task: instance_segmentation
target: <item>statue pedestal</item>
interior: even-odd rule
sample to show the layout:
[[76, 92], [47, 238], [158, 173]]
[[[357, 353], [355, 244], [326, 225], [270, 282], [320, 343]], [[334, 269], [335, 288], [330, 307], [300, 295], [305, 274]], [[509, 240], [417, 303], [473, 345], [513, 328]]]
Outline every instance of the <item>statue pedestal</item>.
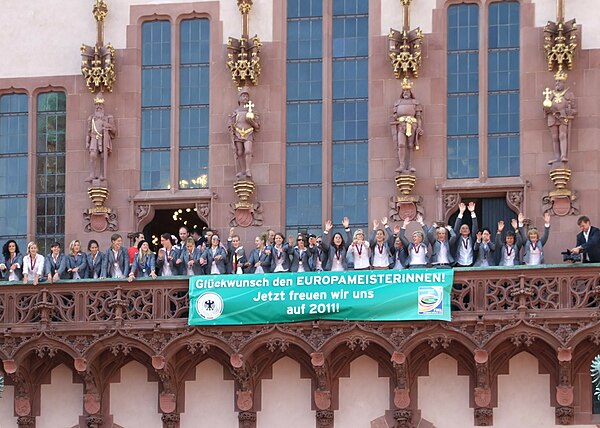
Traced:
[[543, 211], [549, 211], [553, 215], [559, 216], [576, 215], [579, 213], [579, 209], [574, 205], [577, 198], [576, 194], [567, 188], [567, 185], [570, 180], [572, 172], [567, 168], [556, 168], [549, 171], [549, 176], [555, 187], [555, 190], [549, 192], [543, 196], [542, 200], [544, 204]]
[[233, 216], [230, 222], [231, 226], [247, 227], [252, 226], [261, 226], [263, 223], [262, 214], [263, 210], [261, 204], [255, 201], [255, 184], [253, 181], [245, 180], [239, 180], [233, 183], [233, 187], [238, 199], [237, 202], [230, 204], [230, 211]]
[[107, 230], [114, 231], [118, 230], [117, 214], [107, 207], [104, 204], [110, 193], [109, 189], [107, 187], [97, 186], [88, 188], [88, 195], [94, 206], [83, 213], [84, 219], [86, 223], [83, 229], [87, 232], [103, 232]]
[[395, 181], [398, 192], [396, 196], [391, 198], [389, 208], [390, 206], [389, 216], [392, 220], [398, 222], [402, 221], [407, 217], [413, 220], [419, 215], [423, 215], [422, 197], [411, 195], [412, 189], [416, 183], [417, 177], [411, 174], [401, 174], [395, 177]]

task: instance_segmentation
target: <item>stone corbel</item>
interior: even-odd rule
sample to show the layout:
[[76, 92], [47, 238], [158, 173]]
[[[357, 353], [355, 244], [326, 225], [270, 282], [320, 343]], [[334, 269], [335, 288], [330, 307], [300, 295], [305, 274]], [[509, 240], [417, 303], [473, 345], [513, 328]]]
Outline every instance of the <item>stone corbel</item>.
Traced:
[[239, 428], [256, 428], [256, 412], [252, 411], [243, 411], [238, 413]]
[[317, 408], [316, 417], [318, 428], [333, 428], [334, 419], [334, 412], [330, 409], [331, 405], [331, 390], [329, 380], [329, 373], [324, 354], [321, 352], [311, 353], [311, 363], [317, 378], [317, 387], [313, 394], [315, 404]]
[[[95, 417], [100, 417], [102, 405], [100, 390], [98, 384], [97, 377], [92, 369], [88, 367], [87, 360], [83, 358], [75, 358], [75, 368], [84, 381], [84, 391], [83, 395], [84, 409], [88, 417], [87, 419], [91, 421]], [[95, 425], [99, 425], [97, 421]]]
[[[164, 417], [170, 414], [174, 414], [177, 409], [176, 387], [174, 384], [175, 380], [174, 379], [173, 372], [170, 367], [166, 362], [163, 356], [158, 355], [152, 357], [152, 364], [160, 380], [159, 406], [161, 411], [163, 414], [163, 422], [165, 421]], [[164, 427], [178, 427], [178, 419], [177, 421], [177, 425], [168, 425], [172, 422], [169, 418], [169, 424], [165, 423]]]
[[163, 423], [163, 428], [179, 428], [180, 424], [180, 414], [178, 413], [164, 413], [161, 418], [161, 419]]
[[405, 354], [395, 350], [392, 355], [391, 359], [395, 372], [395, 380], [394, 397], [393, 401], [397, 409], [408, 409], [411, 402], [409, 385], [407, 373], [407, 363]]
[[[242, 354], [234, 354], [230, 356], [230, 362], [231, 366], [230, 370], [235, 379], [236, 393], [236, 404], [241, 413], [255, 413], [250, 411], [254, 406], [253, 395], [254, 377], [256, 373], [256, 368], [250, 368]], [[240, 427], [242, 420], [240, 415], [240, 417]]]
[[474, 412], [475, 424], [477, 426], [489, 426], [493, 424], [493, 410], [491, 406], [491, 391], [490, 384], [489, 361], [489, 356], [488, 352], [482, 349], [477, 349], [474, 353], [474, 358], [476, 366], [476, 379], [474, 391], [473, 390], [475, 406]]
[[25, 428], [33, 428], [35, 425], [35, 417], [32, 413], [32, 389], [31, 384], [28, 380], [26, 375], [20, 370], [9, 375], [14, 385], [14, 409], [15, 415], [18, 417], [17, 422], [17, 426]]
[[557, 353], [557, 357], [559, 364], [559, 373], [558, 384], [556, 388], [556, 400], [558, 404], [557, 408], [555, 410], [555, 414], [558, 420], [561, 425], [569, 425], [573, 423], [574, 411], [573, 403], [574, 399], [574, 389], [572, 383], [572, 347], [567, 348], [559, 347]]

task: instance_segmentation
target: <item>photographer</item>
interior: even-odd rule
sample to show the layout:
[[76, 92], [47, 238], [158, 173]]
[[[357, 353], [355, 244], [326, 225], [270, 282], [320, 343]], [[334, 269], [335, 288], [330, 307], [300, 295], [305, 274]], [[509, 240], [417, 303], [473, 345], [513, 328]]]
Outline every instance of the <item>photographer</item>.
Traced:
[[590, 219], [586, 216], [580, 216], [577, 223], [581, 230], [581, 232], [577, 235], [576, 246], [570, 250], [574, 254], [582, 254], [583, 263], [596, 263], [600, 262], [600, 229], [599, 229], [590, 225]]

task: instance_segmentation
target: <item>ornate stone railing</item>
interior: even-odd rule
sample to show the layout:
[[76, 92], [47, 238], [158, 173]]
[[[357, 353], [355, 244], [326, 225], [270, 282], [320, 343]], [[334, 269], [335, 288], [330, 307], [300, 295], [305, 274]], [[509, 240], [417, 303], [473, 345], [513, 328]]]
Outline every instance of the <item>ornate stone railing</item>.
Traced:
[[83, 426], [98, 428], [111, 417], [97, 386], [108, 385], [117, 369], [132, 358], [155, 370], [160, 380], [159, 404], [164, 428], [177, 428], [182, 405], [176, 397], [189, 367], [208, 357], [219, 361], [235, 379], [235, 401], [241, 428], [255, 428], [256, 409], [253, 398], [261, 379], [271, 365], [285, 354], [300, 362], [313, 379], [317, 427], [333, 428], [335, 381], [356, 356], [366, 354], [375, 359], [393, 383], [391, 397], [396, 428], [413, 428], [421, 423], [415, 386], [419, 375], [434, 356], [444, 351], [458, 360], [471, 378], [471, 398], [476, 426], [493, 425], [493, 410], [497, 401], [497, 375], [503, 374], [509, 358], [522, 350], [530, 351], [551, 374], [550, 391], [555, 397], [555, 413], [559, 424], [596, 423], [590, 412], [575, 412], [584, 405], [590, 410], [589, 395], [574, 393], [600, 345], [600, 265], [554, 265], [541, 267], [456, 269], [451, 299], [452, 321], [402, 321], [394, 322], [320, 321], [283, 324], [206, 327], [188, 327], [188, 279], [181, 277], [154, 280], [118, 281], [70, 281], [35, 286], [0, 282], [0, 359], [10, 384], [15, 386], [15, 410], [19, 426], [34, 428], [38, 398], [35, 392], [40, 379], [47, 379], [49, 369], [62, 362], [72, 367], [85, 384]]
[[[188, 307], [187, 290], [189, 281], [181, 276], [166, 279], [140, 280], [130, 283], [123, 281], [105, 280], [63, 281], [55, 284], [25, 285], [13, 283], [0, 283], [0, 328], [8, 328], [17, 331], [51, 323], [58, 329], [87, 329], [100, 325], [128, 324], [135, 323], [136, 328], [152, 327], [157, 323], [181, 326], [187, 323]], [[600, 298], [600, 265], [553, 265], [543, 267], [493, 268], [483, 269], [475, 268], [456, 270], [452, 298], [453, 320], [502, 319], [511, 313], [528, 312], [539, 319], [561, 316], [574, 311], [592, 313], [598, 309]]]

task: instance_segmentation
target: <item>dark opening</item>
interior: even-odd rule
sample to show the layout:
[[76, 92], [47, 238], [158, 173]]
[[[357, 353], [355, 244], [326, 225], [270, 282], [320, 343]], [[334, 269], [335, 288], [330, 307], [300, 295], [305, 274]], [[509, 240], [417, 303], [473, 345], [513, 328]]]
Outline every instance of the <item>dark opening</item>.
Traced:
[[160, 245], [160, 235], [164, 233], [169, 233], [174, 236], [179, 240], [179, 228], [183, 226], [187, 226], [191, 234], [193, 230], [198, 230], [202, 236], [208, 225], [198, 217], [196, 210], [193, 206], [185, 206], [183, 207], [176, 207], [169, 209], [156, 210], [153, 220], [149, 224], [144, 227], [143, 232], [146, 239], [150, 244], [151, 249], [156, 252]]

